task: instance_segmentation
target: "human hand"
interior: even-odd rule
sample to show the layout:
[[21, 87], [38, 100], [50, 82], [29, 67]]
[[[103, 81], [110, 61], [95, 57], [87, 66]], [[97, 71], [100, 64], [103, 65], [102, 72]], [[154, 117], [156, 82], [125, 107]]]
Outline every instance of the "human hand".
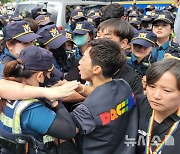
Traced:
[[68, 81], [64, 79], [65, 80], [61, 80], [59, 81], [54, 85], [52, 86], [60, 86], [68, 82]]
[[47, 88], [44, 89], [44, 97], [50, 100], [54, 100], [63, 99], [63, 98], [68, 96], [74, 93], [75, 92], [74, 89], [76, 89], [78, 87], [79, 83], [80, 82], [75, 81], [71, 81], [71, 82], [66, 83], [60, 86], [53, 87]]

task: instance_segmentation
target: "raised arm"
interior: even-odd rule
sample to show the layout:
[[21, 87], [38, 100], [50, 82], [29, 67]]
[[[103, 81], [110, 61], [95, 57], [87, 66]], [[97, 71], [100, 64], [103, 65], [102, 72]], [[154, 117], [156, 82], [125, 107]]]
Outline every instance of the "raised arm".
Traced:
[[44, 97], [51, 100], [54, 99], [61, 99], [70, 95], [74, 93], [74, 89], [78, 87], [78, 82], [76, 81], [69, 82], [61, 86], [53, 87], [50, 88], [36, 87], [25, 85], [12, 81], [4, 80], [0, 80], [0, 97], [11, 100], [22, 99], [27, 99], [40, 97]]

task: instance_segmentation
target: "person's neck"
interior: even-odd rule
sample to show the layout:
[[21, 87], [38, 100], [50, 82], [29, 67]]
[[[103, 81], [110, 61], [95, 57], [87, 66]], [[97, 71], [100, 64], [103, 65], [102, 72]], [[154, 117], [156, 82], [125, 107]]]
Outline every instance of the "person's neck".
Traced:
[[138, 63], [139, 63], [144, 59], [142, 57], [136, 57]]
[[80, 47], [80, 50], [82, 54], [84, 53], [88, 46], [87, 42], [86, 44]]
[[161, 46], [168, 41], [169, 41], [169, 37], [165, 38], [159, 38], [157, 42], [158, 45]]
[[95, 88], [108, 82], [112, 81], [112, 78], [105, 78], [101, 76], [102, 77], [97, 76], [93, 78], [92, 83], [93, 87]]
[[171, 109], [173, 110], [169, 110], [165, 112], [163, 111], [164, 112], [154, 111], [154, 120], [159, 123], [160, 123], [169, 116], [177, 111], [179, 109]]

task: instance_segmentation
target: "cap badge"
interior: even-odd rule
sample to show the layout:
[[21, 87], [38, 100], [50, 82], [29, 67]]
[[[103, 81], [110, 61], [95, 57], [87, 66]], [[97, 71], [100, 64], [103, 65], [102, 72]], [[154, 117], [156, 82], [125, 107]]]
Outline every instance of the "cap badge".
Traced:
[[77, 16], [78, 15], [79, 16], [83, 16], [83, 13], [82, 12], [78, 12]]
[[159, 15], [158, 18], [165, 18], [165, 15]]
[[30, 32], [31, 30], [28, 24], [23, 25], [21, 26], [23, 27], [25, 32]]
[[50, 31], [50, 32], [53, 37], [57, 36], [59, 33], [59, 31], [55, 28]]
[[146, 38], [147, 33], [139, 33], [139, 36], [138, 37], [142, 38]]
[[77, 24], [76, 27], [76, 29], [82, 29], [82, 24]]

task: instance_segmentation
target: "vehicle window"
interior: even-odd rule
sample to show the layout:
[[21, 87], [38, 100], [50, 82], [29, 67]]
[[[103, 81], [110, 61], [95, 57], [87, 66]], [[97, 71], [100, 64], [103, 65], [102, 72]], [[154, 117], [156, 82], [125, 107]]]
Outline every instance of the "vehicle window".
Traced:
[[35, 8], [35, 7], [39, 6], [43, 8], [46, 8], [51, 15], [51, 20], [55, 23], [56, 23], [58, 11], [59, 9], [59, 5], [55, 5], [57, 6], [50, 4], [38, 3], [40, 4], [22, 4], [18, 5], [15, 11], [15, 14], [19, 14], [24, 16], [26, 17], [30, 17], [31, 9]]
[[57, 18], [58, 13], [60, 6], [61, 5], [55, 5], [57, 6], [53, 5], [49, 5], [48, 3], [47, 7], [47, 11], [51, 14], [51, 19], [55, 24], [57, 20]]
[[[99, 10], [104, 6], [106, 5], [80, 5], [83, 6], [83, 9], [86, 15], [88, 11], [92, 9], [96, 9]], [[70, 17], [71, 12], [73, 11], [76, 6], [77, 5], [67, 5], [66, 8], [66, 21], [67, 23]]]

